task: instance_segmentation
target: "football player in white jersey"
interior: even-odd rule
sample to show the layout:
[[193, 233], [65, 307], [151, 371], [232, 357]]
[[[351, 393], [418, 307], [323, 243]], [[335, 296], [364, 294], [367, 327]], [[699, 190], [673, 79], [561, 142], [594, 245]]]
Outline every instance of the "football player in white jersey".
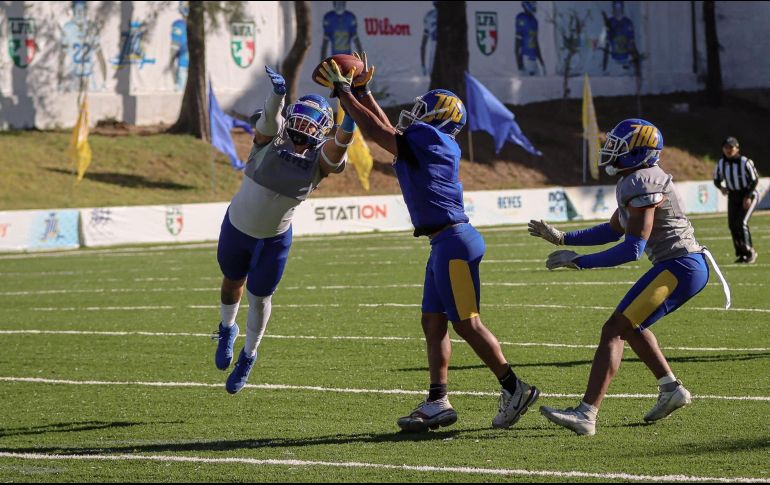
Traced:
[[616, 190], [618, 208], [609, 222], [587, 229], [565, 233], [554, 228], [542, 221], [529, 221], [529, 233], [557, 245], [588, 246], [607, 244], [625, 238], [622, 242], [605, 251], [583, 256], [568, 250], [557, 251], [548, 256], [547, 269], [565, 268], [580, 269], [617, 266], [638, 259], [646, 252], [653, 265], [631, 288], [603, 326], [583, 400], [577, 407], [564, 409], [541, 407], [541, 413], [552, 422], [583, 435], [595, 435], [597, 415], [610, 383], [618, 371], [626, 342], [657, 378], [660, 393], [657, 403], [643, 418], [647, 423], [659, 420], [691, 402], [691, 394], [675, 376], [649, 327], [661, 318], [677, 309], [696, 295], [706, 286], [709, 278], [708, 257], [724, 286], [728, 308], [730, 304], [729, 289], [711, 255], [694, 237], [694, 230], [686, 215], [684, 206], [669, 175], [657, 165], [663, 145], [663, 136], [654, 125], [642, 119], [629, 119], [621, 122], [609, 133], [607, 141], [601, 151], [601, 164], [611, 176], [620, 175]]
[[227, 370], [233, 359], [233, 346], [240, 329], [235, 321], [240, 301], [245, 288], [249, 304], [245, 345], [226, 383], [226, 390], [233, 395], [244, 387], [257, 357], [257, 348], [264, 334], [271, 312], [271, 298], [283, 274], [292, 240], [292, 218], [296, 207], [305, 200], [326, 176], [343, 172], [346, 161], [346, 148], [352, 141], [355, 124], [347, 114], [332, 137], [327, 139], [333, 127], [333, 112], [327, 100], [321, 96], [312, 94], [301, 97], [287, 108], [285, 120], [281, 116], [286, 90], [285, 78], [266, 66], [273, 88], [256, 120], [254, 144], [245, 168], [241, 187], [232, 200], [223, 221], [218, 246], [217, 257], [223, 276], [221, 291], [221, 322], [215, 336], [219, 341], [215, 355], [215, 365], [222, 370]]

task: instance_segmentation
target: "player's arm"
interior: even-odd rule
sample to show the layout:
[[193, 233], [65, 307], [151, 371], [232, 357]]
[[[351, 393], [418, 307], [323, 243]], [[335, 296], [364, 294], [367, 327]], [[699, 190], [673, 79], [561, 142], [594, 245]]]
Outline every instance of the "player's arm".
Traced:
[[639, 196], [632, 199], [628, 204], [629, 212], [629, 218], [627, 222], [624, 241], [602, 252], [582, 256], [572, 251], [564, 250], [555, 252], [549, 255], [546, 265], [548, 269], [563, 267], [575, 269], [582, 269], [619, 266], [628, 262], [638, 260], [642, 256], [653, 227], [656, 207], [663, 202], [663, 195], [659, 193]]
[[341, 73], [337, 64], [333, 61], [322, 64], [321, 74], [329, 85], [334, 86], [334, 94], [339, 98], [345, 113], [349, 115], [367, 137], [395, 156], [398, 152], [395, 128], [389, 123], [385, 123], [375, 114], [358, 101], [352, 93], [352, 85], [356, 70], [353, 70], [346, 76]]
[[281, 112], [284, 103], [284, 99], [287, 88], [284, 78], [269, 67], [265, 66], [266, 72], [270, 78], [273, 89], [268, 95], [265, 101], [263, 113], [256, 122], [255, 129], [254, 143], [258, 145], [265, 145], [271, 142], [273, 138], [277, 135], [281, 124], [280, 120]]
[[344, 170], [345, 164], [345, 156], [348, 146], [352, 143], [355, 129], [355, 123], [351, 117], [345, 113], [343, 120], [331, 140], [324, 143], [322, 147], [320, 156], [321, 162], [320, 166], [323, 174], [328, 175], [334, 173], [340, 173]]
[[585, 229], [569, 232], [562, 232], [544, 221], [531, 220], [528, 224], [528, 231], [531, 236], [539, 237], [555, 245], [586, 246], [591, 246], [602, 245], [618, 241], [622, 236], [624, 232], [618, 220], [618, 212], [616, 210], [609, 222], [605, 223]]
[[368, 61], [368, 57], [366, 53], [362, 51], [360, 55], [357, 52], [353, 54], [360, 59], [364, 64], [364, 71], [366, 74], [364, 78], [353, 83], [352, 90], [353, 94], [359, 102], [378, 117], [385, 125], [392, 126], [390, 120], [376, 101], [369, 86], [375, 71], [375, 66], [369, 66]]

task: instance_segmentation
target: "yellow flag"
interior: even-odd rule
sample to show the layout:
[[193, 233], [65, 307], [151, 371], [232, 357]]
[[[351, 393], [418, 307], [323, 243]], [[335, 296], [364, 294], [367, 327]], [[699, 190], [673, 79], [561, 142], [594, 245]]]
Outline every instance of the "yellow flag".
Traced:
[[587, 156], [588, 164], [592, 178], [596, 180], [599, 178], [598, 169], [599, 155], [600, 145], [599, 132], [588, 75], [584, 74], [584, 79], [582, 114], [583, 138], [587, 146]]
[[92, 154], [88, 139], [89, 130], [88, 123], [88, 114], [87, 97], [84, 96], [80, 109], [78, 119], [73, 129], [69, 150], [71, 166], [77, 166], [77, 183], [82, 180], [92, 158]]
[[[373, 160], [370, 151], [361, 134], [360, 130], [356, 127], [353, 137], [352, 144], [348, 147], [347, 152], [348, 160], [354, 168], [358, 176], [360, 182], [365, 191], [370, 191], [369, 177], [373, 166]], [[343, 110], [338, 107], [337, 116], [337, 123], [340, 124], [344, 116]]]

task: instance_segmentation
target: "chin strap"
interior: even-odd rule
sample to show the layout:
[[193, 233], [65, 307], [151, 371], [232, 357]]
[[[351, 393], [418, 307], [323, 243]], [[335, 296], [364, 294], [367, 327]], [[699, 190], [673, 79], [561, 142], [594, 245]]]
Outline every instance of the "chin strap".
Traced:
[[731, 307], [731, 291], [727, 282], [719, 268], [713, 256], [708, 249], [704, 247], [703, 253], [707, 258], [711, 264], [721, 282], [725, 296], [726, 301], [725, 306], [726, 311]]

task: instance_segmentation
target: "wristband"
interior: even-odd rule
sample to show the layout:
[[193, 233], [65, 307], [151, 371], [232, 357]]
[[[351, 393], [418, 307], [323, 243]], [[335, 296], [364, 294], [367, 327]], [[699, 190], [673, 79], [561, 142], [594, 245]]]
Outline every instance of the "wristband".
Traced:
[[348, 133], [353, 133], [355, 130], [356, 126], [354, 120], [346, 113], [345, 112], [340, 128], [344, 131]]

